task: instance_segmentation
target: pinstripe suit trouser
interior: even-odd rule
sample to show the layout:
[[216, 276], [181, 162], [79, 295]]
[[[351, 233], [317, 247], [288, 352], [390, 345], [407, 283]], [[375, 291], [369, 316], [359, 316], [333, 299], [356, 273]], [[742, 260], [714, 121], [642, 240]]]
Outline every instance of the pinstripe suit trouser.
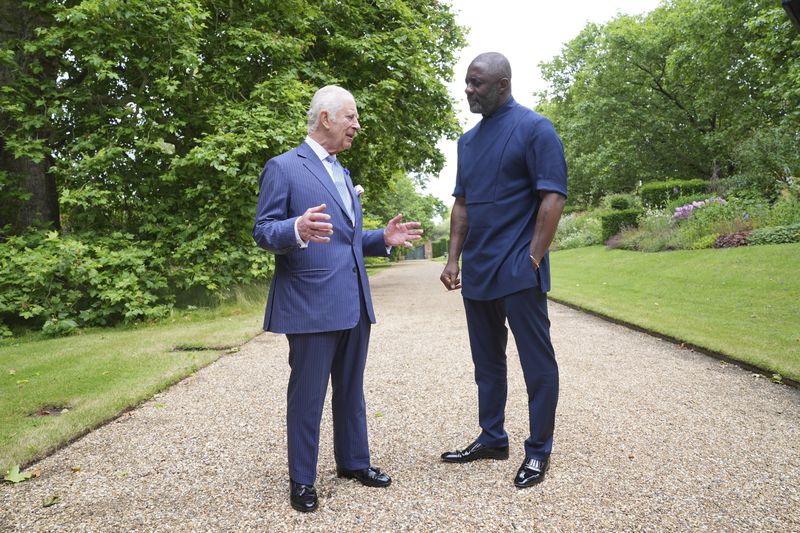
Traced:
[[335, 459], [338, 466], [350, 471], [370, 467], [370, 456], [367, 434], [365, 401], [363, 390], [363, 381], [371, 324], [361, 296], [361, 316], [355, 327], [348, 330], [302, 334], [288, 334], [290, 374], [287, 392], [287, 436], [289, 471], [291, 479], [298, 483], [313, 485], [316, 479], [320, 429], [320, 424], [329, 376], [332, 384], [332, 407]]

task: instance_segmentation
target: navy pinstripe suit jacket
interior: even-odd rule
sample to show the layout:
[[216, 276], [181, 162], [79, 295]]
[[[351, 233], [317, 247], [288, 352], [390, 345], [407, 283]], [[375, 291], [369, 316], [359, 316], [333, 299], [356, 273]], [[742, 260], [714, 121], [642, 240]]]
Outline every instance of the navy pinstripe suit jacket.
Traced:
[[[269, 160], [259, 178], [260, 191], [253, 236], [259, 246], [275, 254], [275, 269], [269, 292], [264, 323], [264, 330], [280, 333], [313, 333], [349, 329], [355, 326], [360, 316], [362, 294], [371, 323], [375, 322], [368, 280], [363, 259], [364, 255], [387, 256], [382, 230], [362, 230], [362, 208], [349, 176], [345, 176], [353, 202], [355, 221], [351, 223], [332, 179], [312, 149], [305, 142], [296, 148]], [[333, 229], [329, 244], [311, 243], [304, 250], [297, 245], [294, 228], [295, 220], [309, 208], [326, 203]]]

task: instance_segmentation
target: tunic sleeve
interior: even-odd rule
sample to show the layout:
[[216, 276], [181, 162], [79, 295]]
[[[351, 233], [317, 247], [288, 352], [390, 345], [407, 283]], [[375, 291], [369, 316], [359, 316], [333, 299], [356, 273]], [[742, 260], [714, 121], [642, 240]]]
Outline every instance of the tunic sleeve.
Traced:
[[529, 140], [526, 157], [529, 173], [533, 181], [533, 188], [538, 191], [557, 192], [567, 197], [567, 168], [562, 144], [551, 122], [543, 117], [534, 124]]
[[464, 185], [462, 180], [461, 163], [461, 159], [462, 141], [460, 138], [457, 144], [457, 162], [456, 179], [456, 183], [454, 191], [451, 196], [458, 197], [464, 197], [465, 195]]

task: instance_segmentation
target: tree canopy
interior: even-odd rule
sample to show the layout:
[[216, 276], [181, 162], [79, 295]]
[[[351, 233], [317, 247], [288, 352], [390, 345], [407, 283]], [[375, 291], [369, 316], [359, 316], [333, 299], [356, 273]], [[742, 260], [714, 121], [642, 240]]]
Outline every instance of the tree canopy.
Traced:
[[[589, 24], [550, 62], [542, 65], [543, 75], [551, 86], [543, 95], [539, 109], [553, 120], [565, 144], [570, 170], [572, 200], [584, 204], [596, 203], [603, 194], [631, 190], [640, 182], [678, 178], [725, 179], [739, 173], [743, 144], [781, 129], [788, 138], [798, 140], [800, 129], [800, 37], [775, 1], [667, 0], [647, 16], [620, 16], [604, 25]], [[796, 151], [797, 142], [782, 149]]]
[[0, 48], [0, 239], [40, 226], [63, 230], [63, 235], [90, 241], [93, 235], [123, 234], [120, 245], [142, 247], [159, 256], [162, 273], [175, 289], [203, 287], [209, 290], [266, 276], [272, 261], [254, 246], [250, 237], [259, 173], [267, 159], [296, 145], [304, 138], [307, 106], [316, 88], [335, 82], [351, 91], [358, 102], [363, 132], [342, 159], [374, 199], [380, 197], [397, 171], [423, 177], [438, 172], [445, 162], [435, 144], [443, 137], [454, 138], [460, 131], [445, 83], [452, 75], [455, 54], [465, 40], [447, 3], [418, 0], [258, 0], [246, 2], [211, 0], [0, 0], [0, 16], [3, 20]]

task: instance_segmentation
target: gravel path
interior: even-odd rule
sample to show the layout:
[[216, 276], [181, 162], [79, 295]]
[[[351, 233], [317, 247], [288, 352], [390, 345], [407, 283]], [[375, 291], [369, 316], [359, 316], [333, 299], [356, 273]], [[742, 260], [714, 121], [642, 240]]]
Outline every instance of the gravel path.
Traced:
[[[511, 460], [456, 465], [439, 463], [441, 451], [466, 445], [478, 434], [476, 394], [460, 293], [447, 293], [438, 282], [441, 264], [419, 261], [401, 264], [374, 276], [372, 283], [379, 323], [374, 327], [366, 374], [366, 392], [373, 463], [390, 473], [395, 481], [389, 489], [370, 489], [335, 477], [329, 405], [323, 417], [318, 481], [320, 510], [305, 516], [289, 508], [285, 440], [285, 390], [288, 373], [286, 339], [266, 333], [131, 412], [40, 462], [41, 477], [21, 484], [0, 486], [0, 531], [129, 531], [404, 530], [495, 531], [518, 530], [623, 530], [800, 531], [800, 392], [671, 344], [551, 302], [552, 334], [561, 370], [561, 390], [551, 468], [544, 483], [528, 490], [516, 490], [511, 482], [522, 458], [527, 421], [525, 391], [515, 347], [510, 341], [507, 429], [511, 438]], [[55, 495], [59, 502], [45, 508], [43, 502]]]

